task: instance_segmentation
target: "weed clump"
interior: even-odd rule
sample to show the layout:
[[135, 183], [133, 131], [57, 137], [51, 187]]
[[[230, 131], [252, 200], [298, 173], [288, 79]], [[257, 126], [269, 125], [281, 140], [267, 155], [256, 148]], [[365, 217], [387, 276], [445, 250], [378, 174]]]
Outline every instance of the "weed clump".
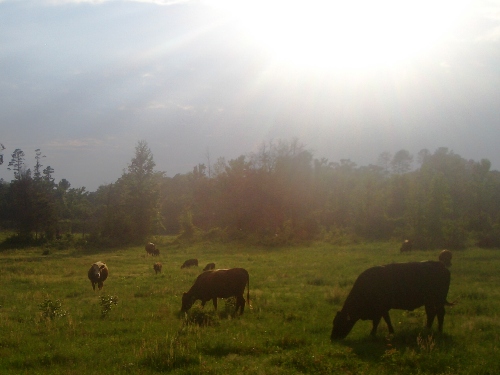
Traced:
[[44, 302], [43, 302], [38, 305], [41, 312], [44, 319], [48, 319], [52, 320], [58, 317], [63, 317], [67, 315], [67, 311], [61, 309], [62, 305], [59, 299], [53, 301], [49, 299], [45, 299]]
[[200, 326], [215, 326], [219, 324], [218, 317], [214, 311], [210, 312], [205, 311], [199, 308], [196, 308], [185, 314], [185, 319], [184, 323], [187, 325], [191, 325], [194, 324]]
[[321, 277], [317, 277], [311, 280], [308, 280], [307, 283], [309, 285], [318, 286], [322, 286], [327, 285], [326, 281], [322, 278]]
[[111, 296], [107, 295], [109, 296], [100, 296], [101, 316], [103, 318], [105, 318], [112, 308], [118, 304], [118, 297], [116, 296]]
[[230, 297], [224, 300], [224, 309], [222, 312], [222, 316], [225, 318], [235, 315], [236, 309], [237, 301], [235, 297]]
[[183, 340], [177, 336], [171, 337], [167, 336], [165, 339], [151, 343], [144, 342], [142, 349], [141, 347], [142, 358], [138, 361], [139, 366], [153, 369], [160, 372], [168, 372], [180, 368], [185, 368], [191, 366], [199, 365], [200, 361], [199, 357], [193, 350], [186, 340]]

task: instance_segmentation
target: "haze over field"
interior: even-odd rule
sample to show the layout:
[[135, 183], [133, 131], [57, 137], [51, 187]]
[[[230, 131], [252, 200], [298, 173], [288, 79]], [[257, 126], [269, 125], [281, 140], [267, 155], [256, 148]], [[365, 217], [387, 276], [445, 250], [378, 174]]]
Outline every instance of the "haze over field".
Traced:
[[130, 161], [138, 140], [147, 140], [159, 169], [170, 175], [189, 172], [194, 165], [223, 157], [230, 159], [258, 150], [263, 141], [297, 138], [318, 156], [334, 161], [350, 159], [359, 165], [375, 164], [380, 153], [408, 149], [413, 155], [425, 147], [431, 151], [443, 146], [468, 159], [490, 159], [493, 169], [500, 169], [498, 145], [500, 138], [500, 1], [350, 1], [268, 1], [234, 2], [222, 0], [188, 1], [0, 0], [0, 142], [6, 146], [0, 177], [9, 182], [14, 176], [6, 167], [15, 148], [25, 151], [27, 167], [33, 167], [36, 148], [47, 156], [41, 162], [54, 168], [56, 181], [65, 178], [75, 187], [86, 186], [89, 191], [116, 180]]

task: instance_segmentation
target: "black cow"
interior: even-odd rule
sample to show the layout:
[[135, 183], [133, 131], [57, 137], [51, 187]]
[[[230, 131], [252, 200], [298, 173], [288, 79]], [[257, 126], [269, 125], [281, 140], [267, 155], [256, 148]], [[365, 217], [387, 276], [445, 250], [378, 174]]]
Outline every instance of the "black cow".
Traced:
[[244, 290], [248, 284], [247, 298], [248, 304], [250, 304], [249, 293], [249, 274], [244, 268], [233, 268], [231, 269], [224, 269], [205, 271], [198, 276], [193, 285], [188, 292], [183, 293], [182, 300], [182, 305], [181, 312], [185, 312], [189, 310], [196, 300], [201, 300], [202, 308], [208, 300], [212, 300], [215, 309], [217, 309], [217, 298], [223, 298], [236, 297], [236, 308], [235, 315], [239, 308], [242, 315], [245, 307]]
[[208, 263], [203, 270], [203, 271], [214, 270], [215, 268], [215, 263]]
[[194, 266], [198, 267], [198, 259], [188, 259], [190, 260], [186, 260], [181, 267], [181, 269]]
[[98, 289], [101, 290], [103, 286], [103, 282], [107, 279], [108, 275], [108, 269], [105, 263], [98, 261], [92, 265], [88, 272], [88, 277], [90, 281], [94, 291], [95, 291], [95, 284], [97, 284], [98, 285]]
[[450, 272], [442, 262], [434, 261], [425, 261], [423, 262], [397, 263], [369, 268], [360, 274], [348, 296], [341, 311], [337, 313], [333, 321], [333, 327], [331, 335], [332, 340], [345, 338], [358, 320], [372, 320], [373, 324], [371, 335], [375, 335], [382, 316], [387, 324], [390, 333], [394, 332], [389, 315], [389, 309], [413, 310], [424, 305], [427, 316], [427, 327], [431, 329], [435, 316], [438, 320], [438, 330], [442, 331], [445, 312], [444, 305], [453, 305], [447, 302], [447, 297], [450, 281]]
[[412, 248], [413, 244], [411, 240], [405, 240], [402, 244], [400, 248], [400, 252], [407, 252], [412, 250]]

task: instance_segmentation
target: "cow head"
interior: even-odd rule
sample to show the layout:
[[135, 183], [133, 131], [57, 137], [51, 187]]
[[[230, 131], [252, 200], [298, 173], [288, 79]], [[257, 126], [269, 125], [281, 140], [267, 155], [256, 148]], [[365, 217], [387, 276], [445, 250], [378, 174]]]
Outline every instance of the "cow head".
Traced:
[[94, 280], [98, 280], [100, 277], [100, 273], [102, 268], [104, 268], [102, 265], [100, 268], [98, 264], [93, 264], [91, 268], [90, 274], [92, 275]]
[[333, 321], [333, 327], [331, 335], [331, 340], [336, 340], [345, 338], [352, 329], [357, 320], [351, 318], [347, 312], [338, 311]]
[[185, 292], [182, 297], [182, 305], [181, 312], [185, 312], [189, 310], [192, 306], [194, 304], [195, 300], [192, 296]]
[[446, 267], [450, 267], [451, 265], [452, 253], [448, 250], [444, 250], [440, 253], [439, 258], [439, 259]]

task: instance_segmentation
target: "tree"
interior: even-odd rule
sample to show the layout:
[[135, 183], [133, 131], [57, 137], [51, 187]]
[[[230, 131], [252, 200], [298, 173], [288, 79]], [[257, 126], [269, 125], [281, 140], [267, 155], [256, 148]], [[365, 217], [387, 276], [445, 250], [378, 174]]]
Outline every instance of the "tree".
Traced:
[[393, 173], [401, 175], [410, 171], [412, 167], [413, 160], [413, 156], [406, 150], [399, 150], [394, 156], [391, 162]]
[[47, 156], [43, 155], [42, 156], [40, 149], [36, 149], [35, 151], [35, 155], [36, 163], [34, 169], [34, 173], [33, 175], [35, 180], [40, 180], [42, 175], [41, 168], [44, 166], [40, 163], [40, 159]]
[[[3, 155], [4, 154], [0, 153], [0, 165], [3, 164]], [[4, 150], [5, 149], [4, 145], [0, 143], [0, 152]]]
[[8, 165], [8, 170], [13, 170], [15, 179], [18, 180], [22, 179], [24, 175], [25, 176], [30, 175], [30, 174], [29, 170], [25, 171], [25, 153], [20, 149], [16, 149], [12, 154], [11, 156], [12, 158]]
[[69, 183], [65, 184], [63, 179], [59, 184], [58, 189], [59, 191], [64, 190], [64, 197], [63, 201], [64, 205], [64, 219], [70, 220], [71, 226], [71, 232], [76, 231], [81, 232], [84, 238], [88, 228], [88, 222], [91, 218], [95, 205], [93, 206], [91, 202], [91, 195], [84, 187], [80, 188], [70, 188]]
[[140, 140], [135, 149], [135, 155], [128, 167], [128, 172], [121, 177], [119, 183], [123, 185], [124, 197], [124, 205], [126, 206], [128, 215], [134, 224], [131, 229], [130, 240], [136, 243], [144, 242], [150, 234], [152, 229], [153, 218], [157, 217], [159, 193], [159, 182], [158, 178], [164, 174], [154, 172], [155, 163], [153, 159], [153, 155], [145, 140]]
[[47, 166], [43, 171], [43, 177], [44, 181], [45, 181], [52, 184], [53, 182], [54, 184], [54, 179], [52, 176], [54, 172], [54, 170], [51, 166]]
[[[11, 183], [9, 191], [8, 210], [17, 227], [18, 233], [22, 238], [30, 239], [34, 231], [36, 239], [39, 233], [44, 233], [46, 238], [50, 238], [55, 234], [57, 227], [58, 215], [57, 211], [56, 198], [54, 194], [54, 185], [51, 179], [45, 180], [41, 178], [40, 170], [42, 166], [39, 160], [43, 157], [39, 149], [35, 150], [36, 155], [35, 176], [36, 177], [32, 178], [30, 169], [26, 169], [24, 161], [24, 152], [17, 148], [12, 154], [12, 159], [9, 164], [9, 169], [14, 171], [15, 180]], [[50, 173], [53, 173], [53, 169], [49, 167]]]
[[383, 169], [384, 173], [388, 174], [389, 173], [391, 164], [392, 156], [389, 152], [385, 151], [379, 155], [377, 164]]

